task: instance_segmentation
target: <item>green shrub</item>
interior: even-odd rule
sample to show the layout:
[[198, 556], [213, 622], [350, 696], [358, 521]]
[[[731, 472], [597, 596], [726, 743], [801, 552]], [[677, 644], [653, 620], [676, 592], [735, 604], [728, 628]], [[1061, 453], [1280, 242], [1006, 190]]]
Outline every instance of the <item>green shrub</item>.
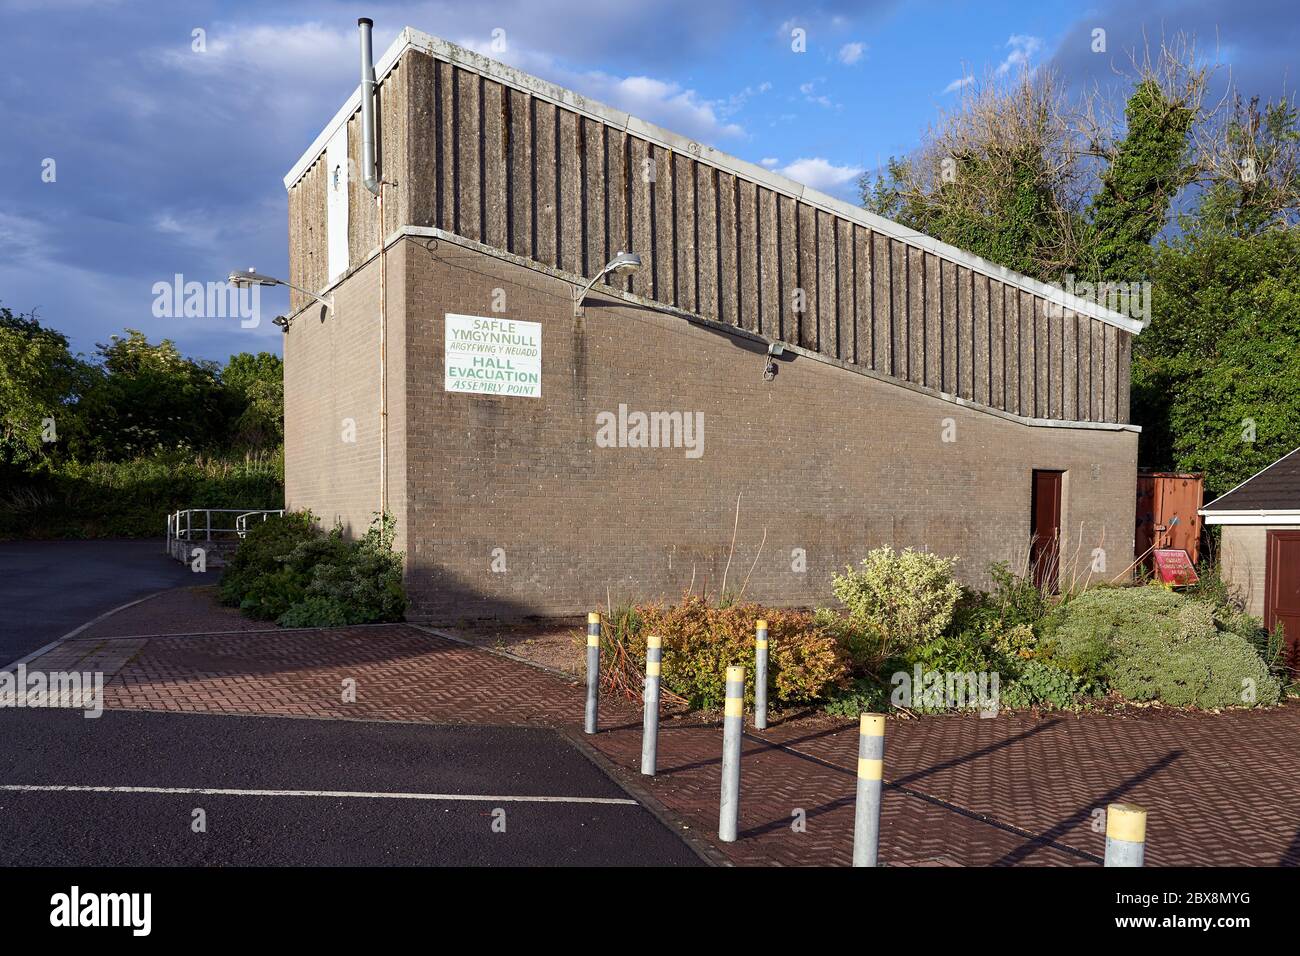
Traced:
[[189, 451], [158, 452], [123, 461], [106, 461], [44, 460], [26, 471], [0, 473], [0, 538], [62, 538], [163, 537], [168, 513], [191, 507], [270, 509], [283, 507], [283, 453], [278, 449], [269, 454], [206, 456]]
[[341, 603], [333, 598], [318, 596], [312, 596], [304, 598], [290, 607], [275, 622], [282, 627], [331, 627], [344, 626], [350, 624], [348, 609]]
[[223, 603], [243, 608], [251, 617], [273, 620], [304, 596], [311, 575], [305, 570], [298, 570], [289, 564], [290, 557], [300, 544], [313, 541], [320, 537], [313, 514], [308, 511], [287, 513], [282, 516], [270, 516], [262, 523], [254, 524], [240, 543], [222, 575], [219, 592]]
[[834, 592], [847, 610], [850, 622], [873, 646], [872, 655], [878, 663], [893, 655], [940, 638], [951, 624], [962, 590], [953, 578], [954, 559], [945, 559], [929, 553], [906, 549], [900, 553], [887, 546], [871, 550], [857, 568], [850, 567], [833, 579]]
[[786, 705], [818, 700], [833, 688], [846, 683], [849, 668], [847, 652], [839, 646], [834, 635], [819, 627], [812, 614], [748, 604], [714, 607], [698, 596], [692, 594], [673, 606], [642, 605], [635, 611], [636, 661], [644, 668], [644, 636], [653, 633], [662, 637], [663, 683], [672, 692], [688, 700], [693, 707], [716, 707], [724, 700], [726, 666], [736, 664], [746, 664], [746, 700], [753, 701], [753, 657], [756, 620], [767, 619], [769, 631], [769, 699]]
[[1031, 624], [1019, 623], [1000, 631], [994, 637], [993, 646], [996, 653], [1006, 662], [1013, 662], [1034, 657], [1037, 651], [1039, 640]]
[[1219, 629], [1214, 607], [1154, 585], [1134, 588], [1098, 588], [1086, 592], [1058, 608], [1045, 624], [1041, 650], [1045, 661], [1076, 675], [1088, 690], [1105, 684], [1123, 697], [1134, 700], [1159, 700], [1172, 705], [1214, 708], [1256, 703], [1275, 704], [1280, 696], [1280, 685], [1249, 641], [1239, 635]]
[[407, 605], [402, 580], [402, 554], [392, 551], [393, 523], [391, 517], [376, 522], [359, 541], [348, 542], [338, 527], [322, 535], [309, 511], [272, 517], [249, 530], [226, 569], [219, 588], [222, 602], [240, 607], [245, 614], [256, 619], [273, 620], [284, 626], [329, 626], [400, 621]]
[[1281, 695], [1280, 685], [1250, 644], [1237, 635], [1211, 630], [1203, 633], [1186, 632], [1173, 642], [1166, 641], [1158, 633], [1126, 635], [1117, 640], [1118, 653], [1110, 677], [1110, 688], [1127, 699], [1140, 701], [1158, 700], [1171, 705], [1215, 708], [1259, 704], [1277, 704]]
[[858, 678], [850, 683], [847, 687], [830, 690], [822, 707], [823, 712], [832, 716], [856, 718], [863, 713], [883, 713], [890, 707], [890, 688], [873, 678]]
[[[376, 522], [361, 539], [336, 557], [328, 551], [314, 563], [312, 579], [306, 590], [309, 598], [319, 598], [347, 610], [348, 624], [376, 623], [401, 620], [407, 605], [403, 584], [402, 554], [393, 551], [394, 522], [390, 516]], [[301, 560], [299, 553], [308, 546], [304, 544], [295, 550], [294, 559]]]
[[1040, 661], [1028, 660], [1022, 667], [1018, 676], [1000, 690], [1000, 706], [1016, 709], [1034, 706], [1067, 709], [1075, 707], [1084, 692], [1083, 681], [1075, 675]]
[[996, 669], [994, 665], [993, 645], [990, 635], [976, 628], [968, 628], [956, 633], [941, 634], [917, 646], [901, 658], [909, 665], [920, 664], [924, 670], [976, 672]]
[[858, 672], [866, 670], [879, 663], [878, 655], [879, 645], [877, 640], [852, 622], [844, 613], [828, 608], [817, 608], [813, 613], [813, 624], [819, 630], [831, 636], [847, 657], [851, 671]]

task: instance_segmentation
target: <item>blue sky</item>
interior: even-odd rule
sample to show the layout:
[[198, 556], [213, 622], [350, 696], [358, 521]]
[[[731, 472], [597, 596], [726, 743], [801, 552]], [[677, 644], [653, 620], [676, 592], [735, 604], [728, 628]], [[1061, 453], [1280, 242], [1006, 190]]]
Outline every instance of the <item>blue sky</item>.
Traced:
[[[128, 0], [0, 0], [0, 305], [37, 314], [85, 352], [127, 326], [174, 339], [188, 354], [223, 360], [234, 351], [280, 350], [280, 332], [268, 323], [246, 330], [237, 319], [154, 317], [154, 283], [221, 279], [233, 267], [287, 275], [285, 175], [357, 82], [356, 17], [375, 19], [377, 56], [406, 24], [487, 52], [495, 29], [504, 30], [507, 62], [850, 200], [860, 172], [913, 148], [942, 109], [953, 107], [964, 77], [1051, 66], [1071, 85], [1115, 85], [1132, 47], [1183, 31], [1245, 91], [1273, 98], [1294, 85], [1300, 11], [1290, 1], [1206, 0], [1193, 3], [980, 3], [830, 2], [812, 5], [754, 0], [650, 0], [596, 4], [586, 0], [534, 0], [402, 3], [132, 2]], [[262, 295], [262, 315], [269, 319], [288, 304], [278, 289]], [[1107, 52], [1092, 52], [1092, 30], [1106, 30]], [[792, 51], [791, 30], [806, 30], [806, 52]], [[42, 181], [48, 159], [54, 159], [54, 182]], [[203, 30], [204, 50], [195, 51], [194, 30]]]

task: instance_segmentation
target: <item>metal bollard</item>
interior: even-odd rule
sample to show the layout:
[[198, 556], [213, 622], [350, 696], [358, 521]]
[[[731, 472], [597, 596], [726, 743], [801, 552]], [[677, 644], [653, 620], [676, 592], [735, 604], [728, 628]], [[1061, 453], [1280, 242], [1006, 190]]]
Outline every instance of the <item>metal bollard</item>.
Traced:
[[1104, 867], [1142, 867], [1144, 863], [1147, 811], [1137, 805], [1116, 803], [1108, 805], [1106, 819], [1106, 838]]
[[723, 751], [719, 829], [719, 839], [725, 842], [734, 842], [737, 837], [738, 816], [740, 792], [740, 764], [743, 723], [744, 666], [729, 666], [726, 670]]
[[657, 734], [659, 718], [659, 711], [662, 647], [661, 636], [651, 634], [647, 638], [646, 666], [644, 696], [643, 737], [641, 764], [641, 774], [653, 776], [656, 770], [657, 744]]
[[885, 715], [863, 713], [860, 718], [854, 841], [852, 866], [857, 867], [876, 867], [878, 857], [883, 771]]
[[599, 670], [599, 649], [601, 629], [601, 617], [599, 612], [589, 612], [588, 619], [587, 648], [587, 692], [584, 730], [586, 734], [595, 734], [597, 730], [597, 717]]
[[767, 676], [768, 654], [768, 624], [766, 620], [757, 620], [756, 625], [756, 639], [755, 643], [756, 653], [754, 727], [760, 730], [767, 728]]

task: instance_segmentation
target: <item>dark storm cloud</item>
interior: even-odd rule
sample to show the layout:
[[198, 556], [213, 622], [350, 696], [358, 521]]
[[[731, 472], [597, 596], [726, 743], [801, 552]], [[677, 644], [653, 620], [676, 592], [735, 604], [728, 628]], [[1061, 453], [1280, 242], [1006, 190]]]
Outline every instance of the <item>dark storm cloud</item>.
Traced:
[[[1119, 74], [1132, 75], [1131, 53], [1158, 50], [1162, 40], [1171, 41], [1180, 33], [1195, 39], [1198, 55], [1204, 62], [1221, 67], [1215, 72], [1211, 95], [1221, 95], [1229, 78], [1244, 95], [1260, 94], [1264, 99], [1275, 98], [1294, 86], [1297, 51], [1300, 47], [1300, 11], [1293, 0], [1206, 0], [1198, 3], [1157, 2], [1147, 3], [1110, 2], [1077, 19], [1064, 35], [1051, 62], [1070, 86], [1100, 85], [1103, 89], [1123, 85]], [[1106, 53], [1092, 53], [1093, 29], [1106, 30]]]

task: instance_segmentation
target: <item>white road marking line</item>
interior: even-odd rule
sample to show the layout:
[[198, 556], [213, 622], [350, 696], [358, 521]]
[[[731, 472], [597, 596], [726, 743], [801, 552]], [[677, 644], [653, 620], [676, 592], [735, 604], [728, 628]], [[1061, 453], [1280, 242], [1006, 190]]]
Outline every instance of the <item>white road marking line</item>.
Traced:
[[625, 805], [640, 806], [636, 800], [623, 798], [459, 794], [437, 794], [394, 792], [329, 791], [317, 790], [278, 790], [157, 787], [66, 785], [27, 785], [9, 784], [0, 786], [0, 791], [23, 792], [80, 792], [113, 793], [180, 794], [247, 796], [343, 798], [395, 799], [437, 801], [559, 803]]

